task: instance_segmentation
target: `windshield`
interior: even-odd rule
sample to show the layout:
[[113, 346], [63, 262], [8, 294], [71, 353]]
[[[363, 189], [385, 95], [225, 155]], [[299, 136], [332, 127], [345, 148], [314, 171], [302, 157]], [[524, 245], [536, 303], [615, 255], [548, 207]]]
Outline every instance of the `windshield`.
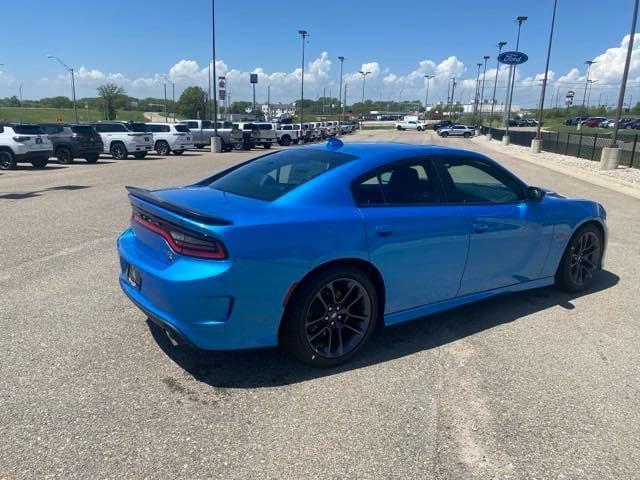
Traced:
[[249, 163], [214, 178], [208, 185], [213, 188], [226, 192], [267, 201], [272, 201], [317, 176], [331, 169], [344, 164], [356, 158], [355, 156], [331, 151], [317, 150], [285, 150], [261, 157]]

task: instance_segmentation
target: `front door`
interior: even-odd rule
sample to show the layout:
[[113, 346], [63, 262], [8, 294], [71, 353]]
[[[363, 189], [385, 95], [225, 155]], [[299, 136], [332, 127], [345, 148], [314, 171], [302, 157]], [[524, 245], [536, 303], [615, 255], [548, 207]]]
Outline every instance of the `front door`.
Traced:
[[466, 221], [470, 235], [469, 255], [458, 295], [470, 294], [530, 281], [540, 278], [553, 235], [553, 225], [545, 211], [545, 202], [526, 202], [524, 186], [511, 174], [497, 165], [477, 157], [458, 157], [435, 159], [449, 205], [457, 205]]

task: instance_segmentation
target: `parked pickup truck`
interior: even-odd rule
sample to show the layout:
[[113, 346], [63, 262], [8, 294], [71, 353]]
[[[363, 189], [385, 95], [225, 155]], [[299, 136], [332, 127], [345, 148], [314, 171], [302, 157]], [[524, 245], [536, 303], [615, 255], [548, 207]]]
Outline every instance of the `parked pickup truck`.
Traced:
[[240, 122], [236, 124], [243, 133], [243, 148], [247, 150], [261, 144], [263, 148], [271, 148], [271, 146], [278, 141], [278, 136], [274, 127], [273, 124], [264, 122]]
[[416, 120], [407, 120], [396, 123], [395, 128], [400, 131], [405, 130], [414, 130], [421, 131], [425, 130], [425, 126], [423, 123]]
[[299, 131], [295, 129], [293, 124], [278, 124], [274, 123], [273, 125], [275, 129], [277, 136], [277, 141], [279, 145], [283, 146], [287, 146], [291, 144], [295, 144], [299, 143]]
[[[213, 122], [209, 120], [183, 120], [178, 124], [186, 125], [189, 129], [195, 147], [201, 149], [210, 144], [211, 139], [215, 134]], [[241, 146], [243, 142], [242, 132], [233, 123], [225, 121], [217, 121], [218, 135], [221, 139], [222, 151], [230, 151]]]

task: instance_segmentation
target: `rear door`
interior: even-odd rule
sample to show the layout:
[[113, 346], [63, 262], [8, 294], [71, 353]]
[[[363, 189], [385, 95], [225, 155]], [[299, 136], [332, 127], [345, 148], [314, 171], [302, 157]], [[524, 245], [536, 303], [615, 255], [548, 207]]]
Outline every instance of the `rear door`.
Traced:
[[363, 176], [353, 185], [354, 197], [364, 220], [371, 261], [380, 271], [383, 277], [386, 289], [385, 313], [390, 314], [453, 298], [458, 291], [466, 260], [469, 238], [468, 227], [457, 219], [459, 208], [441, 205], [442, 193], [430, 161], [424, 157], [401, 162]]
[[439, 157], [433, 161], [443, 185], [447, 204], [458, 210], [458, 217], [466, 226], [470, 235], [468, 259], [462, 280], [459, 295], [471, 294], [534, 280], [540, 277], [551, 243], [553, 232], [552, 216], [543, 202], [527, 202], [525, 198], [524, 185], [507, 171], [497, 165], [477, 157], [454, 156]]

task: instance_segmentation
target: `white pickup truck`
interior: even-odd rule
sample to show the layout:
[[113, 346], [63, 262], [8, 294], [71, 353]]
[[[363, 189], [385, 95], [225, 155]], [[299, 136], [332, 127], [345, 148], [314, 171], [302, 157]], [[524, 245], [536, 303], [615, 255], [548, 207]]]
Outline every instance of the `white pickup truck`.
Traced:
[[[209, 120], [183, 120], [178, 124], [186, 125], [191, 134], [193, 142], [196, 148], [201, 149], [210, 144], [211, 140], [215, 133], [213, 122]], [[230, 151], [241, 146], [243, 142], [242, 136], [242, 132], [237, 129], [231, 122], [223, 121], [217, 121], [218, 136], [221, 138], [222, 151]]]
[[416, 120], [411, 119], [409, 120], [405, 119], [403, 121], [396, 123], [395, 128], [400, 131], [405, 130], [413, 130], [422, 131], [426, 129], [425, 124]]
[[260, 145], [264, 148], [267, 149], [271, 148], [272, 144], [277, 143], [277, 135], [276, 130], [273, 124], [265, 122], [241, 122], [237, 123], [239, 130], [243, 131], [244, 144], [243, 148], [248, 149]]

